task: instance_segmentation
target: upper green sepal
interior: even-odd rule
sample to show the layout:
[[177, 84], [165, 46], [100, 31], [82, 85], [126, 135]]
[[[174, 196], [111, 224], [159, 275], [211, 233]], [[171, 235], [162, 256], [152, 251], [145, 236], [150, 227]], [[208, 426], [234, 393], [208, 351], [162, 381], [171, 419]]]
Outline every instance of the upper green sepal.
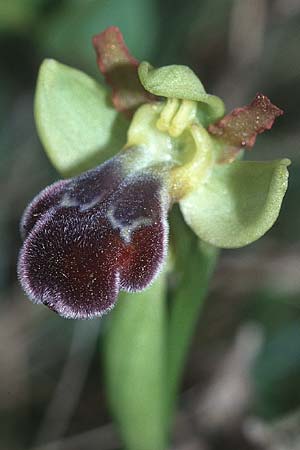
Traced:
[[182, 65], [172, 65], [166, 66], [156, 69], [151, 66], [148, 62], [143, 62], [139, 65], [138, 72], [140, 80], [145, 89], [156, 96], [201, 102], [205, 105], [199, 106], [200, 116], [205, 116], [205, 121], [204, 125], [215, 122], [224, 116], [225, 110], [223, 101], [218, 97], [213, 95], [207, 94], [201, 82], [194, 72], [189, 67]]
[[46, 59], [41, 65], [38, 78], [35, 100], [35, 118], [39, 136], [50, 159], [59, 172], [66, 176], [73, 175], [99, 164], [110, 157], [122, 148], [126, 140], [127, 122], [115, 110], [109, 103], [106, 89], [86, 74], [80, 71], [62, 64], [52, 59]]
[[287, 159], [268, 162], [257, 162], [237, 161], [230, 164], [215, 166], [209, 179], [204, 184], [199, 184], [197, 188], [180, 201], [180, 207], [186, 221], [201, 239], [221, 248], [232, 248], [244, 246], [256, 240], [266, 233], [277, 219], [288, 182], [288, 172], [287, 167], [291, 162]]

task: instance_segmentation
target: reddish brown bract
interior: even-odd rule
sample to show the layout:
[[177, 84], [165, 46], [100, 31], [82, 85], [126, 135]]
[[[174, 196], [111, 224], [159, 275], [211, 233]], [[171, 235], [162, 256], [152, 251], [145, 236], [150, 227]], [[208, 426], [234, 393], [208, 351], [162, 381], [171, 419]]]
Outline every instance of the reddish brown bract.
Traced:
[[224, 157], [221, 162], [228, 162], [228, 155], [235, 156], [238, 151], [242, 148], [251, 148], [255, 143], [257, 135], [272, 127], [275, 118], [283, 114], [283, 111], [271, 103], [271, 101], [265, 95], [258, 93], [254, 99], [249, 105], [235, 109], [218, 122], [209, 126], [208, 131], [218, 139], [226, 144]]
[[113, 307], [120, 289], [128, 291], [137, 291], [145, 288], [155, 277], [161, 268], [166, 252], [168, 228], [166, 219], [168, 200], [161, 179], [151, 173], [136, 174], [127, 177], [123, 177], [121, 163], [116, 157], [101, 166], [73, 179], [56, 183], [43, 191], [39, 195], [26, 210], [23, 221], [25, 240], [19, 259], [19, 277], [24, 290], [34, 302], [44, 304], [65, 318], [92, 318], [102, 315]]
[[147, 93], [139, 81], [137, 70], [139, 63], [130, 53], [124, 41], [121, 31], [116, 26], [111, 26], [104, 31], [93, 38], [93, 43], [97, 56], [97, 62], [100, 70], [105, 77], [107, 82], [112, 88], [112, 100], [115, 108], [119, 111], [124, 113], [127, 117], [131, 117], [135, 110], [142, 104], [154, 98], [151, 94]]

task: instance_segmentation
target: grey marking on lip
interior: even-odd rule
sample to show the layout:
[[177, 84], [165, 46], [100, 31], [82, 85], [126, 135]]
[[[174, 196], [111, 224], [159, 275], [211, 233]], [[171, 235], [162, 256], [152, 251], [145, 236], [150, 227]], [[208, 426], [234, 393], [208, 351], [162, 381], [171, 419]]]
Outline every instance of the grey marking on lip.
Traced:
[[71, 198], [68, 192], [63, 197], [60, 203], [60, 206], [65, 207], [77, 207], [79, 206], [80, 211], [86, 211], [91, 208], [93, 208], [96, 204], [100, 202], [102, 198], [102, 194], [95, 197], [89, 202], [82, 205], [80, 203], [76, 198]]
[[131, 236], [133, 232], [140, 228], [152, 225], [153, 221], [149, 218], [143, 217], [133, 220], [132, 224], [130, 225], [124, 225], [117, 220], [114, 216], [114, 208], [115, 207], [111, 206], [107, 213], [107, 217], [113, 229], [118, 229], [120, 233], [120, 236], [125, 243], [128, 244], [131, 242]]

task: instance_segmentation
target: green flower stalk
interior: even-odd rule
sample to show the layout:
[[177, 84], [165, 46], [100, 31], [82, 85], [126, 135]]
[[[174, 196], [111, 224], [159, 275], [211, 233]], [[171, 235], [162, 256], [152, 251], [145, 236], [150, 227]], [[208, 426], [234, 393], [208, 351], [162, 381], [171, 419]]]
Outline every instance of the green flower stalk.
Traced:
[[[147, 307], [138, 301], [121, 299], [113, 316], [109, 341], [108, 372], [113, 408], [123, 431], [123, 437], [129, 449], [165, 449], [168, 410], [172, 403], [184, 357], [201, 301], [191, 292], [186, 300], [179, 287], [169, 323], [163, 301], [166, 288], [165, 274], [173, 268], [166, 267], [169, 230], [168, 215], [174, 204], [178, 204], [185, 223], [194, 233], [186, 246], [193, 252], [193, 265], [199, 268], [200, 285], [190, 280], [185, 281], [204, 297], [215, 258], [214, 247], [231, 248], [244, 246], [263, 236], [276, 221], [287, 186], [289, 160], [285, 159], [268, 162], [241, 161], [243, 150], [252, 148], [258, 134], [272, 127], [274, 119], [284, 113], [262, 94], [258, 94], [250, 104], [226, 114], [223, 100], [207, 93], [198, 77], [187, 66], [173, 65], [155, 69], [147, 62], [138, 63], [130, 54], [117, 27], [110, 27], [93, 39], [99, 67], [112, 91], [111, 99], [105, 86], [79, 71], [52, 60], [45, 60], [40, 68], [35, 103], [35, 114], [38, 132], [49, 158], [60, 173], [67, 178], [57, 182], [43, 190], [28, 206], [22, 218], [21, 229], [24, 243], [20, 253], [18, 270], [21, 284], [32, 302], [44, 304], [65, 318], [92, 318], [102, 316], [115, 306], [119, 293], [142, 292], [160, 277], [146, 293]], [[146, 428], [143, 406], [149, 401], [155, 418], [149, 421], [147, 440], [141, 437]], [[164, 354], [169, 354], [170, 399], [163, 399], [167, 372]], [[135, 358], [129, 361], [126, 353], [137, 340], [142, 345], [134, 350]], [[151, 354], [155, 368], [151, 371], [146, 357], [152, 342]], [[127, 383], [139, 386], [139, 396], [134, 403], [136, 391], [131, 392]], [[137, 419], [141, 430], [133, 433], [130, 423]], [[139, 322], [136, 332], [128, 322], [128, 316]], [[201, 241], [203, 257], [198, 258], [197, 239]], [[124, 389], [115, 374], [120, 373], [126, 381]], [[134, 406], [127, 418], [125, 410], [132, 400]], [[178, 350], [174, 357], [173, 346], [176, 341]], [[151, 291], [157, 298], [151, 305]], [[141, 375], [146, 381], [141, 386]]]

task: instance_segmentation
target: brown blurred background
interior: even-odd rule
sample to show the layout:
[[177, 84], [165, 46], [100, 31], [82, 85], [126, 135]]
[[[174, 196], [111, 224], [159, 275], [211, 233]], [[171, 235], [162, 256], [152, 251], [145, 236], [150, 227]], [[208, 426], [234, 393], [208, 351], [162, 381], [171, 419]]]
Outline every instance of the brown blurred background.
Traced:
[[259, 90], [286, 112], [277, 121], [272, 131], [260, 136], [253, 151], [246, 156], [252, 159], [272, 159], [287, 157], [291, 159], [290, 184], [278, 222], [268, 234], [258, 242], [240, 250], [222, 252], [207, 302], [188, 358], [171, 445], [172, 450], [300, 450], [300, 207], [300, 0], [9, 0], [0, 0], [0, 342], [0, 448], [4, 450], [94, 450], [116, 450], [122, 448], [107, 407], [100, 358], [103, 325], [101, 321], [78, 322], [63, 320], [45, 308], [32, 305], [20, 289], [16, 276], [16, 258], [21, 244], [18, 228], [21, 213], [32, 197], [48, 184], [59, 177], [45, 156], [35, 130], [33, 115], [33, 97], [38, 68], [44, 57], [53, 57], [99, 78], [90, 36], [113, 24], [120, 27], [133, 54], [158, 66], [173, 63], [187, 64], [195, 70], [208, 91], [223, 97], [228, 109], [248, 103]]

